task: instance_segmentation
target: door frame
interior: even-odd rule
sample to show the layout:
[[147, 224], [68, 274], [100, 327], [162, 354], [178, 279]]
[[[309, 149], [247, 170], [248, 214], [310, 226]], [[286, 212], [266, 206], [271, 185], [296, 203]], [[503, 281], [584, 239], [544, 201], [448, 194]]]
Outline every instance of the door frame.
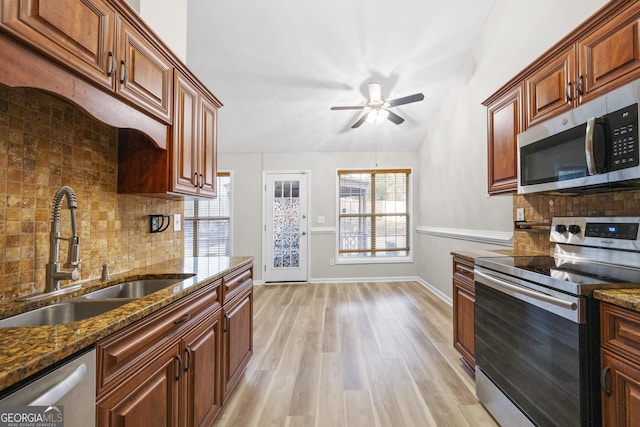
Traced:
[[274, 243], [266, 238], [267, 228], [266, 220], [267, 216], [267, 175], [294, 174], [303, 174], [307, 176], [306, 189], [307, 200], [306, 200], [307, 232], [305, 241], [306, 249], [306, 256], [305, 263], [306, 267], [304, 271], [306, 279], [299, 282], [308, 282], [310, 272], [311, 246], [309, 242], [311, 237], [310, 228], [310, 216], [311, 196], [310, 192], [311, 174], [311, 170], [263, 170], [262, 177], [262, 224], [261, 228], [262, 250], [262, 278], [265, 285], [269, 285], [269, 283], [279, 283], [277, 282], [267, 282], [267, 262], [273, 261], [267, 259], [268, 250], [266, 246]]

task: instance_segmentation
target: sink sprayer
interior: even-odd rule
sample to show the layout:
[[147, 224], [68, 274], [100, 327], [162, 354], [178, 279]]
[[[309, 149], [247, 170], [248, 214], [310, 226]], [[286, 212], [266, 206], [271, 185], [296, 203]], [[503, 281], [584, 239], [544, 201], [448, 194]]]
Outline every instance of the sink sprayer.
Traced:
[[[82, 264], [79, 258], [80, 250], [79, 237], [76, 231], [76, 216], [75, 211], [77, 207], [77, 202], [76, 195], [73, 189], [67, 186], [63, 186], [56, 192], [53, 205], [50, 238], [50, 242], [49, 261], [46, 266], [46, 280], [44, 292], [46, 293], [55, 291], [60, 288], [59, 282], [63, 280], [77, 280], [79, 277], [78, 267]], [[72, 235], [68, 238], [60, 237], [60, 221], [62, 201], [66, 195], [68, 208], [70, 211]], [[59, 240], [68, 240], [68, 252], [67, 261], [63, 267], [67, 270], [61, 270], [59, 259]]]

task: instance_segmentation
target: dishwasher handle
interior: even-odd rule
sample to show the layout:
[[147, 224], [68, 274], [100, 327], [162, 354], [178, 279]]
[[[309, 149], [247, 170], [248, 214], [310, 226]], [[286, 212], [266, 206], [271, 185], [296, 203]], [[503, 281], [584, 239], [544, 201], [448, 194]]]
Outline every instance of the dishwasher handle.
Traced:
[[29, 406], [53, 406], [78, 385], [86, 375], [87, 371], [87, 366], [83, 363], [75, 369], [63, 379], [52, 387], [47, 390], [27, 405]]

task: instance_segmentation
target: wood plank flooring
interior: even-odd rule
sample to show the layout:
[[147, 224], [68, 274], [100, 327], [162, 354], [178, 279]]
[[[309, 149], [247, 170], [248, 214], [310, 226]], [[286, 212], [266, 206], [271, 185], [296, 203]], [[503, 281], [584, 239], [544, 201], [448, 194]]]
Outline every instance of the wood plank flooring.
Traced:
[[305, 284], [256, 286], [254, 298], [254, 354], [244, 376], [214, 426], [279, 426], [330, 427], [497, 426], [492, 418], [476, 400], [473, 380], [464, 369], [452, 344], [452, 310], [449, 306], [416, 282]]

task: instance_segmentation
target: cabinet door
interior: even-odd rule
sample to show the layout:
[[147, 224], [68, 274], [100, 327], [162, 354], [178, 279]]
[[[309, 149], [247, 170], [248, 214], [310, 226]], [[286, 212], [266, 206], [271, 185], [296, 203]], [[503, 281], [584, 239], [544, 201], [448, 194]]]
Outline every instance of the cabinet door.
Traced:
[[522, 130], [522, 85], [519, 85], [488, 106], [488, 194], [495, 194], [514, 191], [517, 189], [517, 134]]
[[127, 381], [107, 395], [97, 403], [97, 427], [130, 427], [149, 426], [160, 427], [179, 426], [179, 385], [182, 361], [178, 359], [179, 345], [177, 344], [164, 351], [158, 356], [149, 361], [145, 367], [128, 378]]
[[216, 197], [217, 154], [217, 108], [202, 95], [200, 98], [200, 119], [199, 128], [200, 132], [199, 171], [201, 175], [201, 185], [199, 189], [200, 195], [212, 197]]
[[166, 123], [171, 124], [171, 119], [173, 68], [169, 61], [160, 51], [153, 47], [145, 37], [138, 33], [135, 29], [122, 19], [117, 19], [118, 48], [117, 59], [118, 72], [116, 86], [116, 92], [136, 105], [151, 113]]
[[198, 129], [198, 91], [178, 73], [176, 73], [175, 86], [175, 100], [174, 133], [172, 160], [173, 169], [172, 174], [174, 191], [189, 194], [197, 194], [200, 180], [198, 169], [198, 149], [197, 145]]
[[114, 63], [113, 53], [114, 41], [115, 11], [102, 0], [86, 0], [82, 1], [70, 0], [42, 1], [34, 0], [2, 1], [1, 27], [51, 58], [74, 71], [83, 75], [105, 87], [112, 88], [113, 84], [112, 78]]
[[188, 333], [182, 341], [183, 355], [185, 362], [185, 368], [183, 395], [186, 420], [182, 421], [184, 426], [193, 427], [208, 425], [212, 423], [220, 409], [222, 401], [219, 387], [220, 369], [219, 365], [220, 355], [219, 347], [220, 331], [220, 313], [219, 306], [215, 312], [211, 312], [204, 318], [197, 319], [198, 326], [192, 332]]
[[526, 123], [527, 127], [573, 108], [575, 96], [575, 61], [576, 53], [574, 48], [570, 48], [556, 57], [550, 60], [540, 69], [527, 78], [525, 82], [527, 101]]
[[475, 326], [474, 322], [475, 308], [475, 294], [473, 286], [454, 278], [453, 281], [453, 300], [454, 346], [460, 353], [463, 361], [472, 372], [475, 370]]
[[223, 307], [223, 364], [222, 362], [223, 374], [222, 382], [223, 390], [223, 399], [226, 400], [230, 393], [237, 383], [252, 354], [253, 343], [252, 340], [252, 299], [253, 293], [251, 288], [248, 293], [244, 294], [237, 299], [229, 303], [227, 307]]
[[601, 389], [603, 417], [603, 426], [621, 427], [638, 425], [640, 418], [640, 367], [617, 356], [605, 350], [601, 352], [603, 370], [601, 378], [603, 383]]
[[617, 87], [640, 77], [640, 3], [635, 2], [623, 12], [609, 20], [595, 31], [578, 42], [579, 56], [579, 69], [578, 86], [582, 95], [580, 101], [585, 102]]

